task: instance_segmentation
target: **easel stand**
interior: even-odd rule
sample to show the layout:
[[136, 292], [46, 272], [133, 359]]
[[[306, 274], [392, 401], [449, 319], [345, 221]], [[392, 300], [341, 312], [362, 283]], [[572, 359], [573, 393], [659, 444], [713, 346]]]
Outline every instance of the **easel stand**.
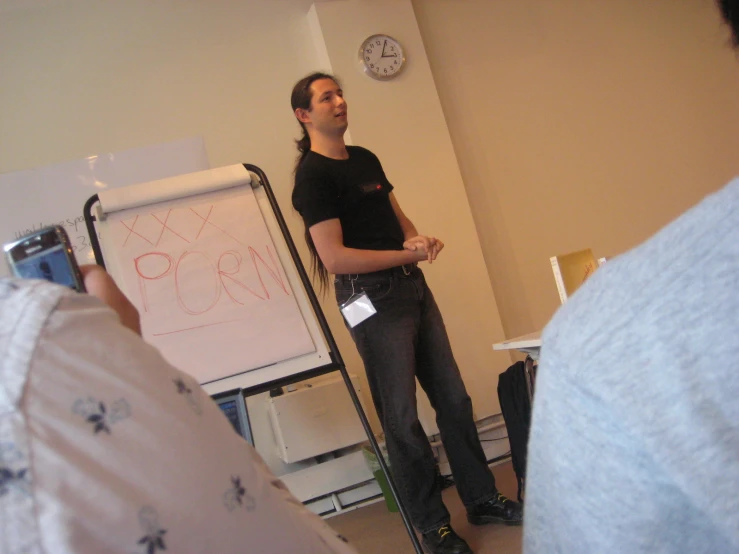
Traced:
[[[399, 512], [417, 554], [424, 554], [404, 505], [368, 421], [345, 366], [344, 362], [304, 266], [301, 260], [267, 177], [259, 167], [249, 164], [243, 164], [247, 171], [255, 175], [258, 180], [252, 182], [252, 187], [261, 186], [266, 195], [303, 286], [329, 348], [331, 363], [303, 372], [228, 393], [229, 394], [239, 393], [244, 397], [259, 394], [270, 390], [336, 371], [340, 372], [366, 434], [399, 508]], [[105, 264], [95, 224], [96, 219], [92, 209], [99, 199], [97, 194], [89, 198], [84, 206], [84, 216], [95, 258], [97, 264], [105, 268]], [[244, 411], [246, 422], [245, 434], [248, 438], [252, 436], [249, 424], [248, 413]]]

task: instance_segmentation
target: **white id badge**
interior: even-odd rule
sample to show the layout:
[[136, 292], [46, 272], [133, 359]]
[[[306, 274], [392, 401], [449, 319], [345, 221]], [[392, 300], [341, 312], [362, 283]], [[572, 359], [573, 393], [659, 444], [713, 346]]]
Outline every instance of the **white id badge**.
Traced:
[[341, 305], [340, 310], [348, 324], [352, 328], [376, 313], [376, 310], [365, 291], [361, 293], [353, 296], [348, 301]]

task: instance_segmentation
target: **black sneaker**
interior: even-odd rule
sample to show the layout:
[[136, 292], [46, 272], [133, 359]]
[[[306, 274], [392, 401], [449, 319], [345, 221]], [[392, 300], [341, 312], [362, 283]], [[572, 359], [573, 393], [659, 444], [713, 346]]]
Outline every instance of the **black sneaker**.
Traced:
[[498, 492], [494, 498], [467, 510], [467, 517], [469, 522], [475, 525], [482, 525], [492, 523], [502, 523], [508, 525], [522, 525], [523, 517], [523, 512], [522, 505], [507, 498]]
[[437, 529], [423, 534], [423, 544], [426, 550], [430, 554], [474, 554], [465, 541], [455, 533], [451, 526], [447, 524]]

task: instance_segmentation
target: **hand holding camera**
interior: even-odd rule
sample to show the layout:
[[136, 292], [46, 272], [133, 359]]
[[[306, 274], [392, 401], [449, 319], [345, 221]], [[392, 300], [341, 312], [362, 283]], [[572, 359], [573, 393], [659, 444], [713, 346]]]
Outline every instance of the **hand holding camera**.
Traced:
[[81, 293], [88, 293], [98, 298], [114, 310], [118, 314], [122, 324], [141, 336], [140, 318], [137, 310], [119, 289], [111, 277], [102, 267], [95, 265], [78, 266], [67, 234], [63, 227], [56, 225], [30, 234], [4, 247], [6, 258], [14, 275], [21, 278], [42, 279], [69, 287]]

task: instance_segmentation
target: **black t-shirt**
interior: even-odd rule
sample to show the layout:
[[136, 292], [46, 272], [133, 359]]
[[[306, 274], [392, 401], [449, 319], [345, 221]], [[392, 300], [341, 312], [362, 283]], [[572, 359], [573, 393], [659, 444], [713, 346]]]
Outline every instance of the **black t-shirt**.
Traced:
[[404, 235], [389, 199], [393, 187], [387, 179], [378, 158], [369, 150], [355, 146], [348, 146], [349, 159], [337, 160], [310, 151], [296, 171], [295, 184], [292, 196], [293, 205], [303, 218], [307, 228], [326, 220], [338, 218], [342, 227], [344, 247], [373, 250], [403, 250]]

